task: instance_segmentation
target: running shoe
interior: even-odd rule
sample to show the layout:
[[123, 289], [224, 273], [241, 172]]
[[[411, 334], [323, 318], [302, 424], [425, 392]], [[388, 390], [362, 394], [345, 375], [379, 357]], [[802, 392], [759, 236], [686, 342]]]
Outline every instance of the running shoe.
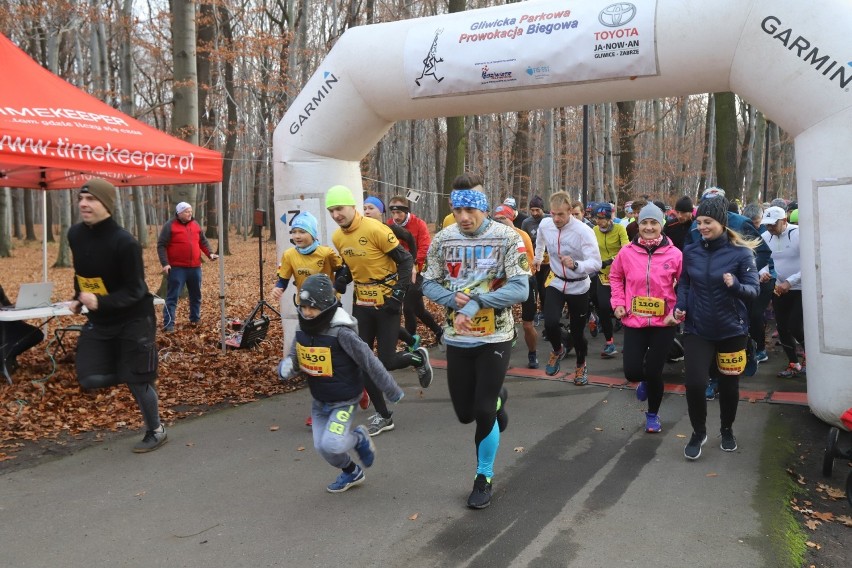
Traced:
[[764, 350], [760, 350], [762, 351], [757, 351], [755, 354], [755, 359], [759, 364], [768, 360], [768, 355], [766, 351]]
[[734, 435], [731, 428], [721, 428], [720, 432], [721, 436], [721, 440], [720, 447], [723, 451], [730, 452], [737, 450], [737, 443]]
[[577, 367], [575, 370], [574, 377], [573, 381], [575, 385], [580, 386], [588, 385], [587, 368], [586, 362], [581, 367]]
[[367, 469], [372, 466], [375, 458], [376, 448], [370, 436], [367, 427], [360, 425], [353, 430], [353, 432], [358, 439], [355, 448], [360, 460]]
[[536, 327], [540, 327], [543, 322], [544, 318], [543, 313], [539, 311], [535, 314], [533, 322], [535, 328]]
[[646, 412], [646, 422], [645, 431], [648, 433], [657, 433], [661, 432], [661, 422], [659, 416], [655, 413]]
[[362, 396], [359, 402], [359, 406], [362, 410], [366, 410], [369, 406], [371, 401], [370, 402], [370, 397], [365, 388], [362, 393]]
[[312, 416], [308, 416], [305, 421], [305, 426], [311, 428], [312, 426]]
[[416, 334], [415, 333], [412, 337], [413, 341], [412, 345], [408, 346], [408, 350], [411, 352], [414, 352], [418, 350], [421, 346], [421, 339], [420, 335]]
[[612, 341], [606, 343], [605, 347], [601, 353], [601, 357], [609, 359], [615, 357], [613, 356], [617, 353], [617, 349]]
[[497, 413], [496, 418], [498, 426], [499, 432], [505, 431], [507, 427], [509, 418], [505, 408], [508, 397], [508, 393], [505, 387], [502, 387], [499, 395]]
[[490, 505], [492, 494], [492, 483], [482, 474], [477, 474], [474, 483], [473, 489], [468, 499], [467, 504], [469, 508], [478, 509], [482, 509], [487, 507]]
[[420, 366], [415, 367], [421, 387], [425, 389], [430, 386], [433, 378], [433, 371], [430, 363], [428, 351], [424, 347], [419, 347], [414, 354], [420, 357]]
[[333, 493], [337, 493], [346, 491], [352, 487], [359, 485], [364, 481], [365, 477], [364, 473], [360, 466], [355, 465], [355, 470], [351, 473], [342, 472], [337, 478], [336, 480], [327, 486], [327, 491]]
[[705, 396], [706, 400], [711, 401], [716, 399], [717, 393], [717, 383], [712, 379], [708, 384], [705, 391]]
[[133, 447], [133, 453], [145, 453], [153, 451], [157, 449], [167, 442], [168, 438], [164, 427], [162, 424], [155, 430], [146, 431], [146, 433], [142, 440]]
[[563, 359], [566, 354], [566, 350], [564, 346], [562, 346], [559, 352], [552, 351], [548, 363], [545, 368], [545, 371], [548, 376], [554, 376], [559, 372], [560, 366], [559, 362]]
[[701, 456], [701, 449], [707, 440], [707, 433], [701, 434], [693, 432], [689, 442], [685, 447], [684, 452], [685, 459], [696, 460]]
[[597, 315], [591, 311], [589, 319], [589, 330], [591, 337], [595, 338], [598, 334], [598, 330], [599, 326], [598, 324], [599, 320]]
[[641, 381], [637, 387], [636, 392], [636, 399], [642, 402], [646, 401], [648, 397], [647, 388], [647, 384], [645, 381]]
[[370, 423], [368, 427], [368, 432], [371, 437], [378, 435], [383, 432], [393, 430], [395, 427], [394, 423], [391, 417], [385, 418], [377, 413], [370, 418]]
[[539, 368], [539, 363], [537, 357], [537, 353], [534, 351], [528, 353], [528, 368], [535, 369]]
[[800, 364], [791, 362], [785, 369], [777, 373], [777, 378], [794, 378], [799, 376], [802, 372], [802, 368]]

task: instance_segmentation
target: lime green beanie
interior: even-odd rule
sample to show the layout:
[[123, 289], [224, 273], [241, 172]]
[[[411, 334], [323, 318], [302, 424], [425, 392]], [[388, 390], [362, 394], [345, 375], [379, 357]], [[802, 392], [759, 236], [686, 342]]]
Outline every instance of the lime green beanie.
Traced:
[[352, 191], [348, 187], [341, 185], [337, 185], [328, 189], [326, 196], [326, 209], [341, 206], [355, 206], [356, 204]]
[[799, 211], [800, 210], [796, 209], [790, 214], [789, 221], [794, 224], [798, 224], [799, 216]]

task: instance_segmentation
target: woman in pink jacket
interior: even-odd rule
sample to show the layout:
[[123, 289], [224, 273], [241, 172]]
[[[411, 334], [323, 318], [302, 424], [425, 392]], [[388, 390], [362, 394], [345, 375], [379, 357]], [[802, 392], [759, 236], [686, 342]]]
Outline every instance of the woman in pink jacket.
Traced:
[[676, 327], [666, 324], [666, 317], [673, 312], [676, 302], [675, 285], [682, 269], [682, 253], [662, 233], [664, 217], [662, 211], [651, 202], [642, 209], [638, 218], [639, 232], [632, 242], [620, 250], [613, 263], [610, 274], [611, 303], [615, 316], [621, 320], [624, 326], [623, 366], [627, 381], [640, 382], [636, 392], [640, 401], [649, 400], [646, 415], [646, 432], [653, 433], [662, 431], [658, 413], [663, 394], [662, 370], [676, 333]]

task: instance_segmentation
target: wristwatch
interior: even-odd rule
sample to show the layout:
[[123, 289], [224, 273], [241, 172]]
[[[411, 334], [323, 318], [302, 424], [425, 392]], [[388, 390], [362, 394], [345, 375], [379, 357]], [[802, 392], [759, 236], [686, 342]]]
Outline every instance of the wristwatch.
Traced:
[[573, 260], [573, 263], [572, 270], [577, 270], [578, 266], [579, 266], [576, 260]]

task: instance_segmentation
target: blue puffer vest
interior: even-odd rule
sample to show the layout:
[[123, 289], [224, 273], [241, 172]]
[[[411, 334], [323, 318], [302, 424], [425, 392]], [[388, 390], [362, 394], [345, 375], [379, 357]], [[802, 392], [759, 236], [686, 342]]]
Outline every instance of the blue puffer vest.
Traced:
[[[361, 371], [354, 360], [342, 349], [338, 337], [341, 327], [333, 326], [318, 335], [310, 335], [300, 329], [296, 331], [297, 353], [300, 345], [303, 349], [318, 348], [330, 348], [331, 358], [330, 364], [332, 371], [330, 376], [315, 376], [311, 374], [311, 370], [305, 369], [305, 363], [310, 364], [299, 359], [300, 366], [308, 378], [308, 385], [314, 399], [324, 402], [336, 402], [354, 399], [361, 395], [364, 387]], [[323, 362], [319, 361], [316, 368], [321, 368]]]
[[[719, 238], [709, 241], [701, 239], [686, 246], [684, 250], [683, 268], [678, 289], [677, 309], [686, 310], [685, 332], [710, 340], [718, 340], [748, 334], [749, 322], [747, 303], [758, 296], [759, 282], [754, 253], [748, 248], [734, 245], [729, 240], [727, 233], [723, 233]], [[724, 273], [731, 273], [735, 278], [734, 286], [727, 287], [723, 279]]]

